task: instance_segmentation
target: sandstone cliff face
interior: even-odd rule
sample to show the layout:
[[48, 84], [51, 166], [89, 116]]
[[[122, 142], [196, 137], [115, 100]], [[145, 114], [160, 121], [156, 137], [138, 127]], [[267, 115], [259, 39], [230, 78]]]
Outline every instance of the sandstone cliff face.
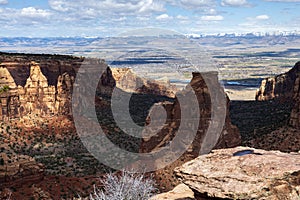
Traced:
[[295, 65], [291, 70], [286, 73], [273, 77], [267, 78], [263, 80], [259, 89], [256, 94], [256, 100], [260, 101], [264, 101], [274, 99], [279, 99], [284, 101], [288, 101], [292, 99], [293, 98], [295, 82], [297, 78], [297, 73], [299, 73], [300, 71], [300, 62], [299, 62], [295, 64]]
[[229, 149], [215, 150], [210, 154], [201, 156], [187, 163], [180, 167], [175, 169], [177, 175], [188, 187], [194, 191], [196, 199], [206, 198], [211, 199], [255, 199], [278, 200], [284, 199], [295, 200], [300, 198], [300, 153], [287, 154], [277, 151], [267, 151], [242, 147]]
[[[5, 66], [0, 68], [1, 75], [0, 80], [0, 87], [5, 87], [9, 86], [8, 90], [0, 92], [0, 119], [5, 120], [27, 116], [42, 116], [65, 115], [71, 115], [71, 96], [76, 73], [76, 72], [80, 66], [80, 62], [76, 60], [74, 61], [70, 60], [68, 64], [66, 60], [62, 65], [66, 66], [61, 67], [59, 63], [58, 71], [51, 71], [58, 67], [49, 65], [56, 64], [52, 61], [47, 62], [43, 61], [43, 67], [42, 65], [32, 61], [29, 65], [25, 64], [20, 66], [20, 63], [4, 62], [0, 65]], [[115, 83], [110, 70], [104, 62], [99, 62], [95, 60], [91, 60], [93, 66], [95, 64], [101, 64], [108, 69], [102, 74], [98, 90], [103, 93], [111, 93], [111, 91], [114, 87]], [[28, 77], [24, 76], [27, 74], [23, 70], [29, 68], [29, 72]], [[20, 75], [24, 72], [23, 77]], [[21, 71], [17, 68], [23, 69]]]
[[165, 82], [158, 81], [152, 80], [147, 80], [143, 78], [139, 77], [129, 68], [112, 68], [112, 74], [116, 81], [116, 86], [121, 89], [127, 92], [133, 92], [151, 94], [165, 96], [169, 97], [174, 98], [177, 91], [176, 87], [171, 85], [169, 81]]
[[[193, 77], [186, 89], [181, 92], [177, 93], [177, 97], [174, 103], [167, 102], [158, 104], [152, 108], [147, 119], [149, 124], [152, 118], [157, 120], [150, 123], [152, 125], [143, 132], [144, 138], [142, 142], [140, 152], [144, 153], [157, 151], [163, 148], [172, 142], [176, 135], [179, 129], [183, 130], [181, 135], [182, 139], [177, 146], [184, 146], [188, 148], [187, 151], [174, 162], [163, 169], [155, 172], [155, 177], [160, 185], [160, 189], [164, 191], [172, 189], [178, 182], [174, 177], [173, 171], [175, 167], [182, 165], [183, 163], [198, 157], [200, 152], [205, 153], [209, 152], [211, 149], [202, 150], [205, 146], [213, 148], [224, 148], [238, 146], [241, 141], [240, 135], [237, 127], [232, 125], [229, 118], [228, 107], [228, 98], [225, 97], [223, 90], [219, 85], [217, 78], [217, 74], [211, 73], [204, 75], [209, 78], [210, 84], [214, 83], [214, 90], [221, 90], [219, 94], [224, 95], [223, 98], [225, 102], [222, 102], [220, 106], [224, 108], [225, 112], [219, 115], [225, 114], [224, 121], [213, 119], [213, 114], [216, 115], [216, 113], [212, 113], [213, 108], [211, 95], [204, 79], [200, 73], [193, 73]], [[205, 141], [209, 126], [213, 126], [213, 131], [217, 132], [218, 129], [216, 125], [221, 126], [220, 132], [221, 132], [219, 140], [218, 141], [213, 137]], [[166, 111], [167, 118], [166, 122], [159, 120], [159, 116], [164, 116], [155, 110], [159, 107], [163, 106]], [[195, 121], [198, 116], [194, 116], [197, 109], [199, 109], [200, 113], [199, 121]], [[195, 93], [196, 99], [190, 101], [189, 95]], [[190, 146], [185, 143], [191, 139], [193, 140]], [[185, 119], [182, 119], [183, 112], [187, 114]], [[163, 124], [163, 128], [157, 127], [158, 124]], [[179, 98], [186, 100], [186, 102], [182, 101], [180, 102]], [[219, 96], [214, 96], [213, 98], [222, 98]], [[198, 104], [199, 108], [196, 107]]]

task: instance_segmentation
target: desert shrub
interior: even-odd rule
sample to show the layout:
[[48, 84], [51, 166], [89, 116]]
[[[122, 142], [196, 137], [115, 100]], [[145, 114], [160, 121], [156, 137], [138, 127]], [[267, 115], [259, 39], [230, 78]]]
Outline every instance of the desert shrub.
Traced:
[[146, 179], [143, 174], [139, 174], [127, 171], [123, 171], [121, 176], [118, 176], [111, 173], [107, 174], [105, 178], [101, 182], [103, 185], [103, 190], [99, 190], [95, 186], [94, 191], [90, 196], [90, 200], [146, 200], [150, 198], [155, 192], [154, 181], [151, 179]]
[[6, 92], [10, 89], [8, 85], [3, 85], [5, 86], [1, 86], [0, 89], [0, 93]]

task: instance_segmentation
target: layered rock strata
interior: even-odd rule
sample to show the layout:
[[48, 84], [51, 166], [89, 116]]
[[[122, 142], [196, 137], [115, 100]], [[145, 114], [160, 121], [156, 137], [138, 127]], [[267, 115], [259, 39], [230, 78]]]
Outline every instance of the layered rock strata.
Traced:
[[[22, 82], [21, 77], [15, 78], [19, 81], [15, 82], [13, 76], [14, 70], [10, 70], [12, 63], [2, 63], [2, 66], [6, 66], [6, 68], [1, 67], [0, 87], [7, 89], [5, 90], [1, 90], [0, 95], [0, 119], [5, 120], [23, 117], [35, 116], [71, 115], [71, 97], [75, 78], [74, 71], [78, 70], [78, 66], [73, 68], [71, 64], [69, 69], [56, 74], [56, 79], [55, 80], [51, 77], [46, 76], [42, 69], [44, 68], [35, 62], [31, 62], [28, 77], [23, 77], [25, 81], [24, 85], [18, 85], [17, 82]], [[107, 65], [102, 61], [92, 60], [88, 62], [93, 66], [102, 65], [106, 66], [106, 71], [102, 74], [98, 90], [103, 93], [110, 93], [115, 86], [115, 81], [112, 76], [111, 72]]]

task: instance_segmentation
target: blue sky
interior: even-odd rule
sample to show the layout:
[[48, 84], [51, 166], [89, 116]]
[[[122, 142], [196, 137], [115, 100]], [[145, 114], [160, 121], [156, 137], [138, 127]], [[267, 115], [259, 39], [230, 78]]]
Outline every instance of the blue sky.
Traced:
[[300, 0], [193, 0], [82, 0], [0, 0], [0, 23], [1, 27], [0, 32], [0, 37], [13, 37], [18, 36], [33, 37], [66, 36], [114, 36], [126, 31], [138, 28], [150, 27], [170, 29], [185, 34], [205, 34], [228, 33], [264, 32], [289, 31], [299, 31], [300, 27]]

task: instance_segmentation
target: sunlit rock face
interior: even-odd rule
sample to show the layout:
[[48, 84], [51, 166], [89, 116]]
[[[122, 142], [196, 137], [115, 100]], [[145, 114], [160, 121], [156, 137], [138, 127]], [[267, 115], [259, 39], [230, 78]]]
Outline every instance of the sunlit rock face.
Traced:
[[116, 86], [121, 89], [127, 92], [134, 92], [142, 94], [151, 94], [165, 96], [173, 98], [175, 97], [175, 93], [179, 90], [174, 86], [176, 85], [171, 85], [169, 80], [150, 80], [143, 78], [140, 77], [136, 74], [129, 68], [112, 68], [112, 74], [114, 78], [116, 81]]
[[[71, 115], [71, 99], [76, 73], [83, 62], [83, 60], [69, 59], [69, 61], [57, 62], [45, 59], [46, 60], [41, 60], [42, 65], [34, 61], [10, 62], [3, 62], [0, 70], [1, 74], [0, 81], [0, 90], [2, 87], [9, 88], [0, 92], [0, 119], [5, 120], [29, 116], [34, 117], [61, 115]], [[98, 89], [102, 94], [106, 93], [111, 94], [111, 92], [115, 86], [115, 82], [110, 69], [102, 60], [91, 59], [90, 61], [84, 61], [93, 67], [101, 65], [105, 69], [101, 77], [96, 77], [96, 81], [100, 79], [100, 83]]]
[[175, 169], [177, 175], [190, 189], [194, 191], [196, 199], [199, 197], [213, 199], [262, 199], [275, 200], [288, 199], [295, 200], [300, 198], [300, 153], [295, 153], [289, 154], [276, 151], [268, 151], [243, 147], [235, 147], [237, 148], [215, 150], [210, 154], [201, 156]]

